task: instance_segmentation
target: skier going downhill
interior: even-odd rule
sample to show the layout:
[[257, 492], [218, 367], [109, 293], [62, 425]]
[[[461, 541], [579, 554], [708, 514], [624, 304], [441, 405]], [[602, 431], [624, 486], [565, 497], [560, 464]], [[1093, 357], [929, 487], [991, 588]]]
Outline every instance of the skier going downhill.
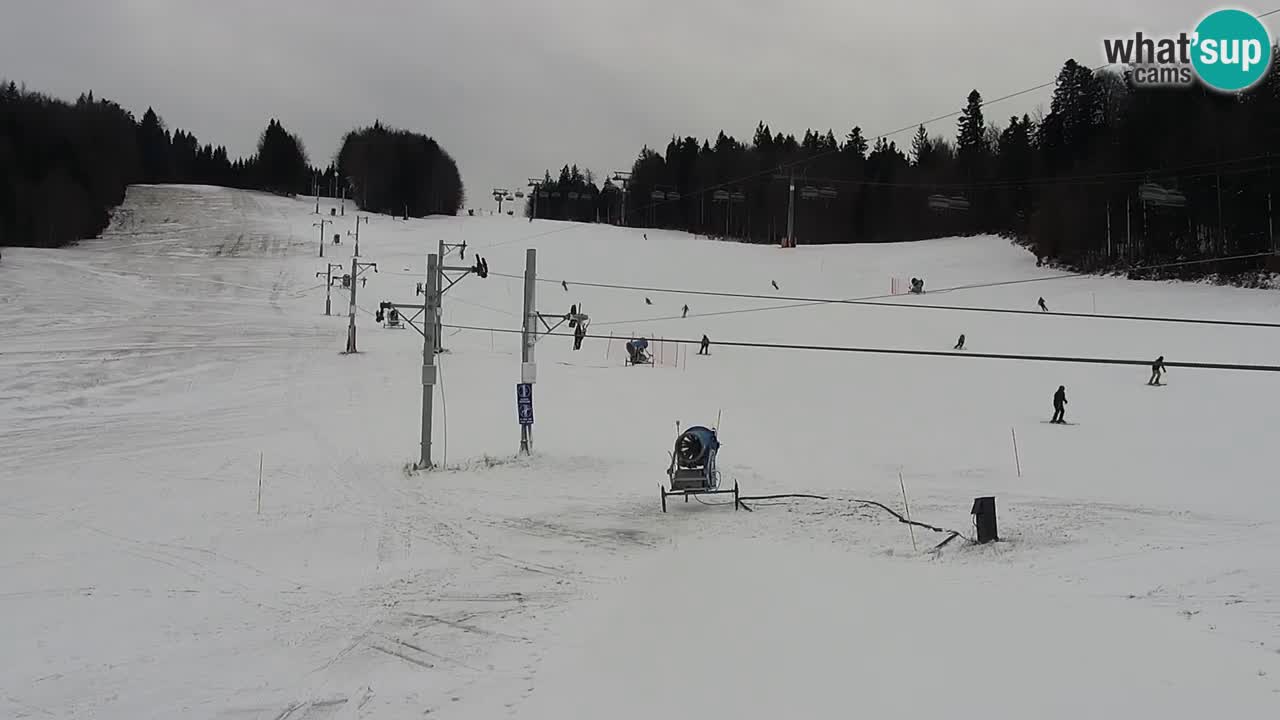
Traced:
[[1064, 416], [1065, 408], [1067, 401], [1065, 393], [1065, 386], [1060, 386], [1053, 397], [1054, 413], [1051, 423], [1058, 424], [1065, 424]]
[[1039, 306], [1042, 311], [1047, 312], [1048, 310], [1047, 306], [1043, 297], [1040, 297], [1038, 301]]
[[688, 305], [687, 304], [683, 306], [682, 311], [682, 318], [687, 318], [687, 316], [689, 309]]
[[1152, 365], [1152, 375], [1147, 385], [1161, 385], [1160, 379], [1165, 370], [1164, 360], [1163, 356], [1159, 356]]
[[961, 334], [956, 344], [953, 349], [958, 350], [963, 350], [965, 342], [965, 335]]
[[710, 341], [705, 333], [702, 337], [700, 344], [700, 348], [697, 354], [702, 355], [709, 355], [709, 351]]

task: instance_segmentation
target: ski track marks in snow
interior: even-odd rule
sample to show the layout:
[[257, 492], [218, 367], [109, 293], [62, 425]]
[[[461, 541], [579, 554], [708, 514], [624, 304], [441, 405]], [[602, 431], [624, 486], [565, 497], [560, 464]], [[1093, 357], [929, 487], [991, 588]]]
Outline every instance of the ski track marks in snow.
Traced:
[[[312, 201], [197, 186], [133, 187], [102, 238], [59, 250], [11, 249], [0, 267], [0, 572], [0, 613], [20, 620], [0, 632], [0, 717], [136, 718], [174, 711], [187, 717], [273, 720], [427, 717], [571, 717], [575, 687], [660, 687], [672, 680], [651, 639], [693, 658], [716, 649], [679, 643], [740, 636], [761, 643], [723, 661], [751, 673], [751, 657], [791, 679], [820, 669], [824, 617], [786, 616], [798, 636], [813, 635], [812, 652], [777, 658], [786, 636], [764, 628], [717, 637], [715, 616], [778, 619], [782, 591], [749, 570], [753, 556], [800, 573], [816, 595], [847, 592], [851, 572], [880, 624], [911, 636], [911, 616], [871, 589], [899, 581], [941, 604], [1001, 587], [1055, 624], [1108, 627], [1131, 611], [1160, 623], [1175, 647], [1210, 643], [1249, 682], [1218, 699], [1220, 708], [1257, 716], [1257, 691], [1277, 697], [1280, 662], [1280, 526], [1273, 451], [1276, 380], [1260, 374], [1179, 371], [1176, 388], [1147, 394], [1141, 369], [721, 349], [682, 368], [627, 369], [594, 338], [575, 354], [567, 337], [541, 341], [534, 457], [514, 459], [517, 335], [449, 331], [436, 410], [436, 460], [449, 470], [404, 472], [417, 453], [421, 346], [414, 333], [384, 333], [361, 313], [358, 356], [344, 356], [346, 295], [335, 289], [330, 318], [315, 274], [327, 262], [350, 262], [350, 246], [331, 246], [317, 259]], [[1030, 255], [995, 238], [794, 250], [709, 242], [672, 233], [538, 222], [539, 240], [539, 308], [555, 313], [576, 302], [619, 335], [950, 348], [959, 332], [983, 350], [1254, 362], [1280, 352], [1276, 336], [1243, 330], [841, 306], [711, 315], [777, 303], [756, 300], [643, 294], [573, 286], [573, 279], [768, 293], [771, 282], [830, 298], [884, 293], [891, 276], [925, 276], [933, 286], [1041, 277]], [[1227, 288], [1080, 278], [950, 293], [947, 302], [1030, 308], [1040, 293], [1063, 310], [1160, 311], [1173, 315], [1259, 319], [1275, 311], [1271, 294]], [[498, 270], [519, 273], [530, 223], [497, 218], [434, 218], [405, 222], [378, 215], [362, 231], [362, 259], [411, 272], [370, 275], [359, 305], [408, 297], [436, 241], [467, 241]], [[721, 471], [747, 495], [810, 491], [833, 499], [753, 503], [755, 512], [736, 512], [719, 497], [658, 507], [675, 422], [710, 423], [723, 409]], [[445, 323], [507, 327], [520, 310], [517, 281], [467, 278], [445, 297]], [[915, 519], [970, 533], [972, 497], [996, 494], [1003, 543], [976, 548], [916, 530], [853, 498], [901, 507], [900, 471]], [[1052, 648], [1026, 648], [993, 624], [989, 641], [1071, 684], [1073, 668], [1056, 666]], [[1059, 383], [1068, 386], [1072, 432], [1042, 426]], [[933, 670], [887, 690], [906, 698], [923, 679], [946, 697], [953, 674]], [[858, 667], [875, 648], [846, 638], [830, 665]], [[602, 661], [572, 636], [586, 626], [599, 642], [634, 656]], [[970, 640], [962, 648], [909, 636], [912, 645], [963, 658]], [[1143, 646], [1098, 647], [1150, 667]], [[844, 712], [805, 698], [791, 709], [806, 716]], [[1018, 434], [1022, 477], [1014, 471], [1009, 426]], [[1091, 675], [1076, 694], [1087, 698], [1106, 681]], [[766, 689], [770, 677], [741, 676], [735, 682]], [[1190, 651], [1177, 662], [1218, 669]], [[257, 513], [258, 459], [263, 459], [262, 513]], [[629, 629], [634, 617], [650, 623], [643, 639]], [[345, 234], [355, 211], [325, 230]]]

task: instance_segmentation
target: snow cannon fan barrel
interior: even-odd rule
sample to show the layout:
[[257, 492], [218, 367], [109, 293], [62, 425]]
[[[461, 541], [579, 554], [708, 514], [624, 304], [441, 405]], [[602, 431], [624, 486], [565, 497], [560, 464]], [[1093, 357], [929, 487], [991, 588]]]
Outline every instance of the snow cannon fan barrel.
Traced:
[[712, 451], [716, 449], [719, 444], [714, 431], [702, 426], [694, 426], [683, 432], [676, 441], [676, 460], [681, 468], [691, 469], [703, 467], [707, 465]]

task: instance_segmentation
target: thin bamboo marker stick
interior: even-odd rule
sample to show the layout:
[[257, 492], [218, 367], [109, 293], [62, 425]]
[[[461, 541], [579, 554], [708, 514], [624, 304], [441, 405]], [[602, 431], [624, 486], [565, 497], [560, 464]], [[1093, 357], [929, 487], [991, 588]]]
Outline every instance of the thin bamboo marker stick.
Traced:
[[1021, 478], [1020, 462], [1016, 440], [1016, 431], [1011, 426], [1011, 433], [1013, 441], [1013, 446], [1018, 477]]
[[257, 513], [261, 513], [263, 478], [263, 457], [264, 453], [260, 451], [260, 461], [258, 482]]
[[[904, 501], [904, 507], [906, 516], [909, 522], [911, 520], [905, 485], [901, 471], [899, 473], [900, 483]], [[913, 526], [909, 524], [908, 526], [913, 546], [913, 550], [918, 552], [918, 548], [914, 534]]]

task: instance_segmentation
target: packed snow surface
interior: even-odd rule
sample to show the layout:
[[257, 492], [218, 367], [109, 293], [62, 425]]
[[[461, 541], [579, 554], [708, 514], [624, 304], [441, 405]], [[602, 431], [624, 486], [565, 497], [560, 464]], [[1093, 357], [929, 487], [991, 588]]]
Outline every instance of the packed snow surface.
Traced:
[[[1060, 274], [999, 237], [956, 238], [907, 244], [782, 248], [725, 243], [676, 233], [487, 216], [404, 220], [374, 214], [360, 229], [361, 261], [378, 263], [357, 288], [358, 354], [345, 355], [348, 295], [338, 286], [324, 315], [326, 264], [352, 265], [354, 209], [331, 218], [330, 204], [215, 188], [135, 186], [102, 237], [60, 250], [6, 249], [0, 270], [0, 718], [743, 718], [818, 717], [1179, 718], [1280, 716], [1280, 374], [1172, 368], [1163, 387], [1148, 387], [1145, 367], [724, 346], [716, 341], [946, 351], [965, 333], [967, 352], [1280, 365], [1280, 329], [791, 302], [779, 297], [858, 298], [888, 295], [894, 278], [925, 277], [928, 294], [889, 302], [1035, 310], [1039, 296], [1055, 311], [1261, 321], [1280, 321], [1280, 293]], [[461, 267], [483, 254], [492, 274], [461, 279], [445, 296], [433, 457], [444, 469], [418, 473], [422, 338], [412, 330], [382, 329], [372, 317], [381, 300], [410, 303], [437, 242], [468, 243]], [[658, 506], [676, 426], [719, 422], [723, 479], [748, 494], [811, 493], [831, 498], [751, 502], [754, 512], [736, 511], [719, 496]], [[570, 337], [546, 336], [536, 345], [534, 455], [520, 458], [515, 404], [525, 249], [537, 248], [539, 311], [560, 316], [576, 303], [590, 316], [592, 336], [574, 353]], [[1002, 542], [980, 546], [903, 524], [860, 498], [903, 510], [903, 487], [914, 519], [972, 537], [972, 499], [996, 496]], [[696, 340], [706, 333], [714, 343], [707, 358], [691, 345], [661, 367], [624, 367], [619, 336]], [[1066, 386], [1068, 426], [1047, 425], [1058, 385]], [[718, 297], [660, 290], [712, 290], [763, 297]]]

